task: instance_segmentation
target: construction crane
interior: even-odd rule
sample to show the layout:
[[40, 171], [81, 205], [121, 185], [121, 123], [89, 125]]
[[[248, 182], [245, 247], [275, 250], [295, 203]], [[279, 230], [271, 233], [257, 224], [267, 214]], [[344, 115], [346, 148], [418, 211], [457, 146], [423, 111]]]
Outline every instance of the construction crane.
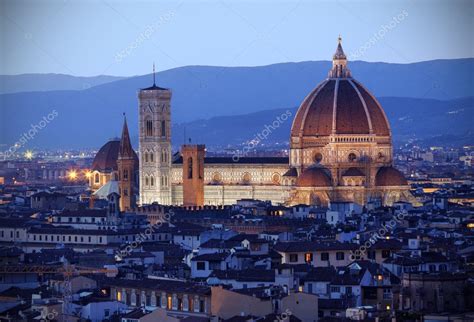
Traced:
[[71, 264], [69, 264], [67, 260], [63, 260], [63, 264], [49, 265], [0, 265], [0, 274], [20, 274], [35, 273], [41, 276], [51, 274], [60, 274], [64, 277], [62, 315], [61, 321], [68, 322], [68, 316], [71, 312], [70, 305], [72, 298], [72, 291], [71, 278], [75, 276], [97, 274], [104, 274], [110, 277], [115, 277], [119, 271], [115, 268], [97, 268], [78, 266]]
[[82, 275], [99, 274], [103, 274], [116, 276], [118, 272], [117, 269], [97, 268], [82, 267], [69, 264], [67, 260], [65, 260], [61, 269], [59, 273], [62, 273], [64, 278], [63, 295], [63, 317], [62, 321], [68, 321], [68, 316], [71, 312], [70, 304], [72, 299], [72, 292], [71, 277], [76, 276]]

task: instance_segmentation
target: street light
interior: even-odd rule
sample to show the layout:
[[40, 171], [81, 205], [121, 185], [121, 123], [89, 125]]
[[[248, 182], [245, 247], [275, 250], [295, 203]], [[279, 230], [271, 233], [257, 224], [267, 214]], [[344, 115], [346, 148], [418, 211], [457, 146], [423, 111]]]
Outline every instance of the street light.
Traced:
[[90, 179], [92, 175], [92, 172], [89, 170], [85, 170], [84, 174], [85, 172], [85, 177], [88, 179]]
[[26, 159], [31, 160], [33, 157], [33, 152], [31, 150], [27, 150], [24, 155]]
[[77, 174], [76, 170], [70, 170], [68, 173], [68, 178], [71, 180], [76, 180], [78, 175]]

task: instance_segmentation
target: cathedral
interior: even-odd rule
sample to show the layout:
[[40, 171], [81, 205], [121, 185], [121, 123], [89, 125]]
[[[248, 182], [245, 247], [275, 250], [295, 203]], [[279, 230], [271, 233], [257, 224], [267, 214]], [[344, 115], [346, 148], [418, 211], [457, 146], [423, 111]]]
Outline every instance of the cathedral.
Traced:
[[[328, 76], [304, 98], [294, 118], [290, 134], [290, 157], [206, 157], [205, 145], [183, 145], [179, 154], [173, 155], [171, 147], [171, 90], [157, 86], [154, 79], [153, 86], [139, 90], [138, 94], [139, 122], [139, 160], [128, 143], [114, 141], [109, 142], [98, 152], [94, 164], [110, 164], [108, 172], [96, 168], [91, 179], [91, 187], [101, 190], [98, 186], [107, 184], [115, 174], [121, 196], [127, 193], [124, 209], [133, 205], [133, 192], [138, 192], [138, 203], [142, 205], [156, 203], [166, 205], [180, 205], [191, 206], [235, 204], [240, 199], [269, 200], [273, 203], [286, 205], [305, 204], [326, 206], [331, 202], [353, 202], [363, 205], [372, 200], [388, 205], [400, 200], [410, 200], [411, 196], [406, 179], [394, 166], [390, 125], [382, 107], [373, 95], [351, 76], [340, 38]], [[138, 190], [134, 191], [130, 182], [123, 184], [125, 169], [131, 174], [138, 164]], [[107, 156], [101, 154], [102, 149], [108, 150]], [[126, 129], [125, 141], [129, 135]]]

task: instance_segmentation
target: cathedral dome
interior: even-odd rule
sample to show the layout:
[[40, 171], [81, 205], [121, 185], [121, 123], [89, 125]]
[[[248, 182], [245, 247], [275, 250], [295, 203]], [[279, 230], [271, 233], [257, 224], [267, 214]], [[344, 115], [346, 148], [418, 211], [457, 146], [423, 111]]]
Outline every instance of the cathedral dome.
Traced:
[[310, 167], [303, 171], [301, 175], [297, 179], [297, 183], [296, 181], [297, 186], [302, 187], [329, 187], [332, 185], [330, 176], [321, 168], [319, 167]]
[[[92, 170], [102, 171], [100, 172], [117, 171], [117, 161], [120, 148], [120, 139], [112, 139], [100, 148], [93, 161], [92, 166]], [[138, 165], [138, 157], [133, 150], [134, 160], [135, 158], [135, 164]]]
[[364, 135], [373, 134], [383, 136], [391, 136], [388, 121], [380, 104], [370, 92], [357, 81], [351, 77], [351, 73], [347, 67], [347, 61], [340, 42], [333, 58], [333, 68], [329, 73], [329, 77], [308, 94], [300, 106], [295, 116], [291, 131], [291, 137], [300, 137], [309, 136], [313, 137], [326, 136], [333, 134], [353, 134]]
[[381, 167], [377, 173], [375, 181], [375, 185], [378, 186], [403, 186], [408, 184], [406, 179], [402, 173], [398, 170], [392, 167]]

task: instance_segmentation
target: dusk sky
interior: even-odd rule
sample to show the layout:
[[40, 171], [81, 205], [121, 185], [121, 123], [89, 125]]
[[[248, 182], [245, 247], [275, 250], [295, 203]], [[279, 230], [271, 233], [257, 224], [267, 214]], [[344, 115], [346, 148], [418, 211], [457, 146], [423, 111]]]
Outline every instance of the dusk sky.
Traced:
[[80, 76], [107, 75], [129, 76], [150, 73], [153, 61], [158, 71], [187, 65], [252, 66], [312, 60], [330, 60], [337, 43], [337, 38], [341, 33], [344, 48], [350, 59], [404, 63], [440, 59], [474, 57], [472, 36], [474, 11], [472, 1], [427, 1], [379, 1], [375, 3], [344, 1], [227, 1], [110, 1], [16, 1], [1, 1], [0, 14], [1, 74], [44, 73], [62, 73]]

